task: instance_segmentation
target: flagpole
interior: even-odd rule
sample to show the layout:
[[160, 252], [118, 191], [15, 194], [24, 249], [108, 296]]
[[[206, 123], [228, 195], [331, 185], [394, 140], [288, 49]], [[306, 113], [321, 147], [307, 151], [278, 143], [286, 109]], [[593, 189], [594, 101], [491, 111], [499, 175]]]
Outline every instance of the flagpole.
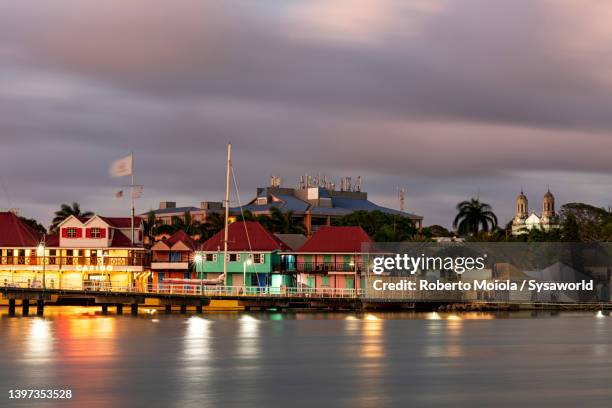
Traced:
[[134, 190], [134, 163], [133, 150], [130, 154], [132, 159], [131, 160], [131, 167], [132, 165], [131, 174], [131, 187], [130, 191], [131, 199], [131, 236], [132, 246], [134, 246], [134, 219], [135, 213]]
[[[131, 171], [131, 188], [130, 192], [131, 198], [131, 236], [132, 248], [136, 247], [135, 246], [134, 237], [134, 223], [135, 209], [134, 186], [135, 182], [134, 179], [134, 162], [133, 151], [130, 152], [132, 158], [131, 163], [132, 168]], [[134, 286], [134, 273], [132, 270], [131, 276], [131, 280], [130, 285], [132, 289]], [[135, 257], [135, 252], [136, 251], [132, 250], [132, 262]]]

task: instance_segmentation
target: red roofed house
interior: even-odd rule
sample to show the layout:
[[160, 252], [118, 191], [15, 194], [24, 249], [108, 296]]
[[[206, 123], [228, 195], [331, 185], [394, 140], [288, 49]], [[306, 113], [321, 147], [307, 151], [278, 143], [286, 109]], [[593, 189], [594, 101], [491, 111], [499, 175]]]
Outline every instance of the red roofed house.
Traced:
[[150, 275], [148, 254], [142, 244], [143, 234], [142, 220], [137, 216], [134, 220], [134, 240], [132, 244], [131, 217], [103, 217], [98, 215], [88, 218], [71, 216], [59, 224], [59, 237], [56, 244], [52, 239], [47, 241], [46, 249], [47, 281], [51, 275], [62, 288], [80, 288], [92, 289], [103, 287], [119, 290], [131, 287], [145, 290]]
[[35, 286], [42, 278], [41, 272], [42, 268], [37, 259], [37, 248], [43, 239], [42, 235], [33, 229], [12, 212], [0, 212], [0, 285], [5, 286], [9, 285], [16, 280], [27, 282]]
[[373, 241], [361, 227], [347, 226], [327, 226], [320, 229], [295, 252], [282, 254], [281, 270], [287, 273], [296, 273], [298, 286], [302, 288], [306, 287], [311, 288], [358, 289], [364, 287], [361, 274], [364, 269], [362, 253]]
[[195, 274], [193, 264], [194, 253], [197, 249], [198, 243], [183, 231], [181, 230], [176, 232], [167, 239], [159, 241], [151, 247], [152, 257], [151, 269], [152, 271], [152, 278], [151, 282], [154, 288], [160, 287], [158, 285], [168, 279], [195, 279]]
[[[231, 223], [228, 227], [228, 275], [225, 280], [226, 286], [244, 288], [245, 278], [247, 287], [266, 287], [279, 288], [285, 286], [291, 286], [291, 275], [273, 274], [279, 264], [281, 251], [290, 250], [287, 245], [257, 222], [251, 221]], [[224, 229], [203, 243], [196, 255], [195, 260], [198, 279], [217, 279], [223, 274]]]

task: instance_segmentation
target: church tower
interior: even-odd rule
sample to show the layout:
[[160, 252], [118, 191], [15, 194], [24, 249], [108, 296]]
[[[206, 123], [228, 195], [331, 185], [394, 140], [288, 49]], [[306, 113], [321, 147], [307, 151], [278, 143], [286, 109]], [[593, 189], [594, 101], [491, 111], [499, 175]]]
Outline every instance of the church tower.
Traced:
[[555, 211], [555, 199], [552, 193], [548, 189], [543, 198], [542, 211], [541, 224], [544, 229], [548, 231], [553, 228], [559, 228], [559, 219]]
[[523, 233], [525, 226], [525, 222], [529, 215], [528, 210], [528, 200], [521, 189], [521, 193], [516, 197], [515, 215], [512, 222], [512, 234], [517, 235]]
[[555, 212], [555, 200], [553, 194], [552, 194], [549, 189], [545, 194], [543, 200], [542, 216], [543, 218], [548, 217], [553, 217], [556, 215]]

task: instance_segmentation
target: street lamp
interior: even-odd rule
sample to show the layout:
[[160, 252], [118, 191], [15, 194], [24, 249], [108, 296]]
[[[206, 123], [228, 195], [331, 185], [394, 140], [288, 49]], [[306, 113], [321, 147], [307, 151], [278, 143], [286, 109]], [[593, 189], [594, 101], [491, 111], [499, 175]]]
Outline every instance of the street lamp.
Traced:
[[243, 284], [245, 295], [246, 293], [246, 271], [247, 265], [249, 266], [253, 264], [253, 261], [251, 257], [249, 256], [246, 261], [243, 262]]
[[43, 258], [42, 267], [43, 265], [43, 278], [42, 276], [43, 282], [43, 290], [46, 290], [46, 266], [45, 268], [46, 260], [45, 254], [46, 250], [46, 234], [43, 234], [43, 238], [42, 242], [38, 245], [37, 250], [37, 259], [41, 257]]

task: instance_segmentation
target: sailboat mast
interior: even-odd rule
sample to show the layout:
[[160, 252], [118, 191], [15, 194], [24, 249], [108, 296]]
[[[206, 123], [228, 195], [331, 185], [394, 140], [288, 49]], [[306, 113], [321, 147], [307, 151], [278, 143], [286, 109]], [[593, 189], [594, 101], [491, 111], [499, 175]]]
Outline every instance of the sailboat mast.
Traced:
[[229, 142], [227, 152], [227, 160], [226, 183], [225, 208], [224, 227], [224, 246], [223, 275], [223, 279], [224, 285], [227, 281], [228, 243], [228, 229], [229, 213], [230, 185], [231, 151], [231, 144]]
[[130, 153], [131, 159], [131, 167], [132, 165], [131, 174], [131, 186], [130, 190], [131, 202], [131, 238], [132, 246], [134, 246], [134, 237], [135, 239], [134, 228], [135, 207], [134, 198], [134, 161], [133, 152]]

